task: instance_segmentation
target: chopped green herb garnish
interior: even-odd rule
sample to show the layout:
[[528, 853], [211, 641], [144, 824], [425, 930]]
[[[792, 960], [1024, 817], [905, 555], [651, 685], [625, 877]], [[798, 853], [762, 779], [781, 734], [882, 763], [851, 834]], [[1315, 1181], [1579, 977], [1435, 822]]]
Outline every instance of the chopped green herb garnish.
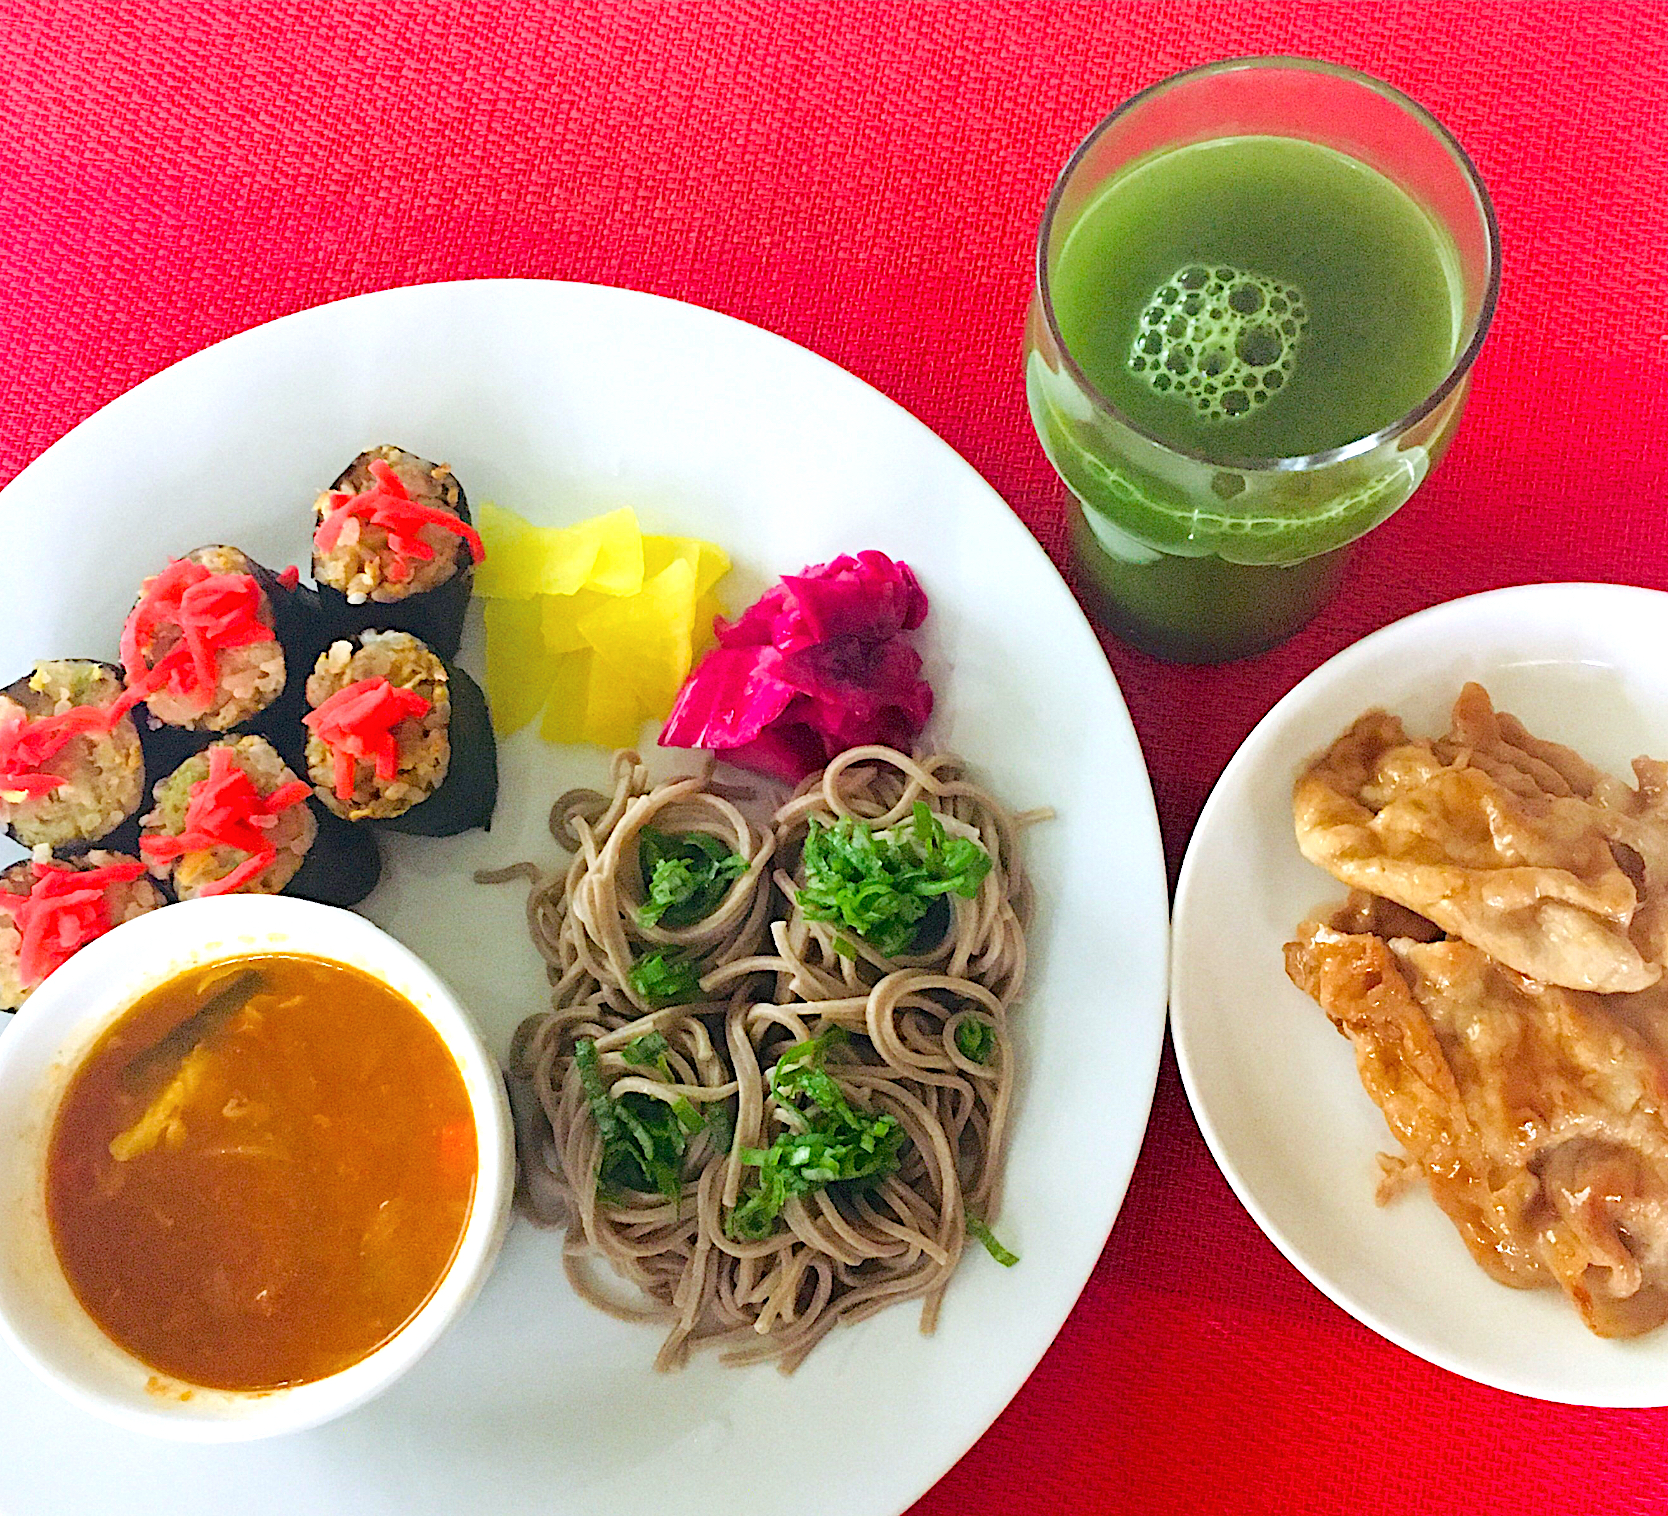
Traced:
[[631, 1040], [621, 1050], [621, 1057], [628, 1063], [638, 1066], [658, 1066], [669, 1080], [670, 1074], [665, 1061], [670, 1047], [663, 1035], [655, 1030]]
[[974, 1017], [969, 1017], [958, 1025], [954, 1036], [958, 1050], [970, 1061], [981, 1064], [986, 1063], [996, 1047], [996, 1035], [994, 1027], [984, 1020]]
[[629, 972], [630, 985], [653, 1007], [660, 1008], [693, 1003], [700, 999], [699, 971], [695, 963], [662, 949], [656, 949], [638, 959]]
[[[72, 706], [87, 703], [86, 698], [95, 685], [104, 677], [107, 671], [97, 663], [76, 660], [70, 673], [62, 677], [63, 695]], [[52, 673], [38, 664], [27, 680], [29, 690], [43, 694], [53, 682]]]
[[607, 1090], [600, 1077], [598, 1054], [594, 1039], [579, 1039], [575, 1045], [574, 1055], [575, 1063], [593, 1119], [607, 1145], [624, 1140], [624, 1133]]
[[596, 1046], [593, 1039], [581, 1039], [575, 1043], [574, 1058], [587, 1102], [604, 1144], [598, 1179], [599, 1189], [659, 1193], [674, 1201], [681, 1195], [686, 1134], [674, 1108], [655, 1097], [632, 1091], [615, 1099], [602, 1080]]
[[156, 807], [165, 830], [176, 835], [185, 830], [186, 816], [192, 788], [208, 777], [209, 769], [207, 758], [199, 754], [185, 761], [155, 788]]
[[908, 951], [917, 939], [923, 919], [938, 898], [951, 893], [972, 899], [993, 864], [989, 854], [970, 838], [947, 836], [942, 823], [923, 800], [915, 802], [912, 824], [876, 834], [867, 823], [843, 816], [831, 828], [812, 819], [802, 851], [805, 882], [796, 892], [799, 906], [809, 920], [831, 922], [861, 936], [884, 957], [895, 957]]
[[[689, 1139], [705, 1130], [715, 1150], [727, 1152], [733, 1139], [734, 1119], [726, 1103], [717, 1103], [706, 1116], [683, 1095], [668, 1101], [634, 1090], [615, 1097], [603, 1082], [595, 1040], [581, 1039], [575, 1043], [574, 1058], [589, 1109], [603, 1139], [604, 1149], [598, 1176], [599, 1190], [659, 1193], [675, 1201], [681, 1196], [683, 1163]], [[630, 1041], [620, 1050], [622, 1059], [635, 1066], [655, 1068], [668, 1083], [676, 1082], [668, 1061], [669, 1044], [659, 1032], [651, 1032]]]
[[845, 1036], [838, 1027], [794, 1046], [781, 1055], [771, 1076], [772, 1089], [781, 1103], [802, 1096], [809, 1106], [795, 1106], [804, 1120], [804, 1130], [782, 1132], [768, 1149], [742, 1148], [741, 1161], [760, 1169], [757, 1184], [743, 1195], [726, 1222], [729, 1235], [742, 1240], [760, 1240], [774, 1233], [782, 1208], [792, 1199], [835, 1182], [873, 1181], [895, 1170], [906, 1135], [896, 1118], [889, 1114], [871, 1116], [855, 1110], [820, 1062], [825, 1048]]
[[[651, 1031], [632, 1040], [621, 1049], [621, 1056], [628, 1063], [638, 1066], [653, 1066], [667, 1083], [676, 1083], [676, 1078], [668, 1062], [669, 1045], [662, 1033]], [[698, 1132], [706, 1125], [705, 1119], [687, 1098], [679, 1096], [670, 1103], [670, 1107], [686, 1131], [691, 1134]]]
[[1019, 1258], [1000, 1243], [986, 1224], [975, 1216], [968, 1214], [966, 1218], [966, 1228], [969, 1234], [982, 1243], [992, 1258], [1004, 1267], [1011, 1267], [1018, 1263]]
[[709, 1143], [716, 1152], [728, 1154], [734, 1141], [735, 1129], [735, 1116], [728, 1101], [710, 1103], [705, 1108], [706, 1129]]
[[748, 864], [719, 838], [700, 832], [672, 834], [645, 827], [639, 834], [639, 864], [645, 884], [645, 900], [637, 916], [643, 926], [662, 924], [669, 928], [688, 927], [704, 919], [720, 906], [732, 883], [746, 872]]

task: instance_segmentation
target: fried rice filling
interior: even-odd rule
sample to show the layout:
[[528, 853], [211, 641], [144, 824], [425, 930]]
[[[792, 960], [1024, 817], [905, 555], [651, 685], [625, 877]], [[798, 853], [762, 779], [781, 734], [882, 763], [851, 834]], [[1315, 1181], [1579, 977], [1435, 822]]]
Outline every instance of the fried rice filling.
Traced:
[[308, 772], [322, 801], [334, 812], [350, 820], [394, 817], [429, 797], [444, 782], [450, 765], [450, 700], [445, 666], [421, 641], [404, 632], [366, 632], [355, 644], [339, 640], [322, 655], [307, 683], [307, 698], [314, 708], [306, 718]]

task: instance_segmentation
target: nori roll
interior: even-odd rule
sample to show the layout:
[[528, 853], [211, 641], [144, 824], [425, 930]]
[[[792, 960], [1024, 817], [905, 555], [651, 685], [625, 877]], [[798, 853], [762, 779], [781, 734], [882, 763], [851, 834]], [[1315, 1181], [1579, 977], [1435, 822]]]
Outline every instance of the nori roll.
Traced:
[[380, 879], [382, 861], [374, 830], [350, 824], [327, 810], [314, 798], [310, 802], [317, 826], [316, 840], [285, 893], [299, 898], [345, 908], [356, 906], [370, 894]]
[[145, 760], [139, 732], [117, 667], [90, 660], [53, 660], [37, 663], [33, 671], [0, 692], [0, 823], [24, 847], [74, 851], [118, 834], [137, 812], [145, 796]]
[[295, 762], [301, 762], [297, 724], [304, 707], [305, 674], [325, 640], [317, 596], [267, 569], [236, 548], [217, 544], [195, 549], [146, 580], [123, 629], [121, 648], [129, 689], [145, 701], [152, 719], [165, 726], [210, 736], [233, 730], [267, 737]]
[[354, 905], [373, 889], [381, 870], [373, 839], [342, 826], [330, 826], [310, 802], [310, 787], [296, 776], [269, 742], [255, 735], [221, 739], [188, 760], [154, 788], [154, 809], [143, 818], [140, 852], [154, 876], [169, 882], [179, 900], [226, 893], [289, 893], [338, 905]]
[[390, 444], [360, 453], [314, 503], [313, 574], [326, 615], [338, 636], [375, 628], [409, 631], [445, 659], [456, 655], [470, 596], [474, 565], [485, 552], [474, 528], [464, 492], [446, 464], [435, 464]]
[[164, 896], [145, 875], [142, 862], [120, 853], [96, 850], [74, 860], [26, 859], [0, 871], [0, 1010], [16, 1010], [45, 978], [84, 945], [120, 924], [165, 904]]
[[374, 821], [392, 830], [432, 836], [452, 835], [474, 827], [489, 827], [497, 796], [496, 746], [481, 690], [467, 674], [448, 664], [409, 632], [374, 630], [332, 644], [319, 659], [307, 683], [307, 769], [321, 803], [348, 822]]

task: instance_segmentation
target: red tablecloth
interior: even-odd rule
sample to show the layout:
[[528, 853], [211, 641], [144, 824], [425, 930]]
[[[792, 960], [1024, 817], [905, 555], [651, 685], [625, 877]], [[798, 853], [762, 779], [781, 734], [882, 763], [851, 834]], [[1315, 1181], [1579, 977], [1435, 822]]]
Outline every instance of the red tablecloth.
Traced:
[[[1132, 90], [1187, 64], [1249, 51], [1310, 53], [1367, 68], [1418, 96], [1458, 133], [1494, 191], [1507, 252], [1503, 297], [1457, 446], [1418, 500], [1368, 540], [1337, 603], [1284, 650], [1214, 671], [1167, 668], [1108, 643], [1152, 770], [1173, 868], [1211, 782], [1260, 714], [1311, 668], [1370, 629], [1454, 595], [1523, 581], [1595, 577], [1668, 587], [1668, 487], [1654, 453], [1668, 435], [1668, 22], [1639, 4], [1033, 4], [1014, 3], [612, 4], [149, 0], [0, 0], [0, 478], [143, 376], [238, 329], [331, 298], [409, 282], [495, 274], [626, 284], [705, 304], [777, 331], [847, 366], [908, 406], [972, 461], [1061, 559], [1062, 509], [1026, 417], [1017, 354], [1037, 217], [1055, 172], [1082, 133]], [[1062, 1336], [1004, 1416], [917, 1510], [1522, 1511], [1668, 1508], [1668, 1416], [1550, 1408], [1472, 1385], [1392, 1349], [1319, 1296], [1264, 1240], [1214, 1169], [1167, 1060], [1144, 1154], [1115, 1234]]]

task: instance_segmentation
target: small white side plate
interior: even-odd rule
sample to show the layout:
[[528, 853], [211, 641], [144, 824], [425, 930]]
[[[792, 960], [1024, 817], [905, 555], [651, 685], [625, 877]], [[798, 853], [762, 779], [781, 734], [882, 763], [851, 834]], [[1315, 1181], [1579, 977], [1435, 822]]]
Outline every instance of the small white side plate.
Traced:
[[1668, 1405], [1668, 1330], [1624, 1344], [1595, 1338], [1558, 1290], [1515, 1291], [1492, 1282], [1475, 1264], [1452, 1225], [1422, 1189], [1380, 1209], [1374, 1204], [1375, 1152], [1395, 1148], [1381, 1116], [1358, 1082], [1351, 1045], [1284, 973], [1281, 949], [1305, 914], [1345, 891], [1297, 852], [1290, 793], [1301, 766], [1365, 710], [1378, 705], [1402, 715], [1412, 733], [1440, 733], [1461, 684], [1474, 678], [1536, 734], [1565, 743], [1624, 776], [1634, 755], [1668, 756], [1668, 594], [1623, 586], [1572, 583], [1506, 589], [1447, 603], [1385, 628], [1333, 658], [1296, 687], [1255, 728], [1224, 771], [1199, 820], [1181, 871], [1174, 912], [1171, 1026], [1182, 1076], [1197, 1119], [1221, 1169], [1262, 1230], [1313, 1283], [1370, 1329], [1435, 1364], [1485, 1384], [1548, 1400], [1595, 1406]]

